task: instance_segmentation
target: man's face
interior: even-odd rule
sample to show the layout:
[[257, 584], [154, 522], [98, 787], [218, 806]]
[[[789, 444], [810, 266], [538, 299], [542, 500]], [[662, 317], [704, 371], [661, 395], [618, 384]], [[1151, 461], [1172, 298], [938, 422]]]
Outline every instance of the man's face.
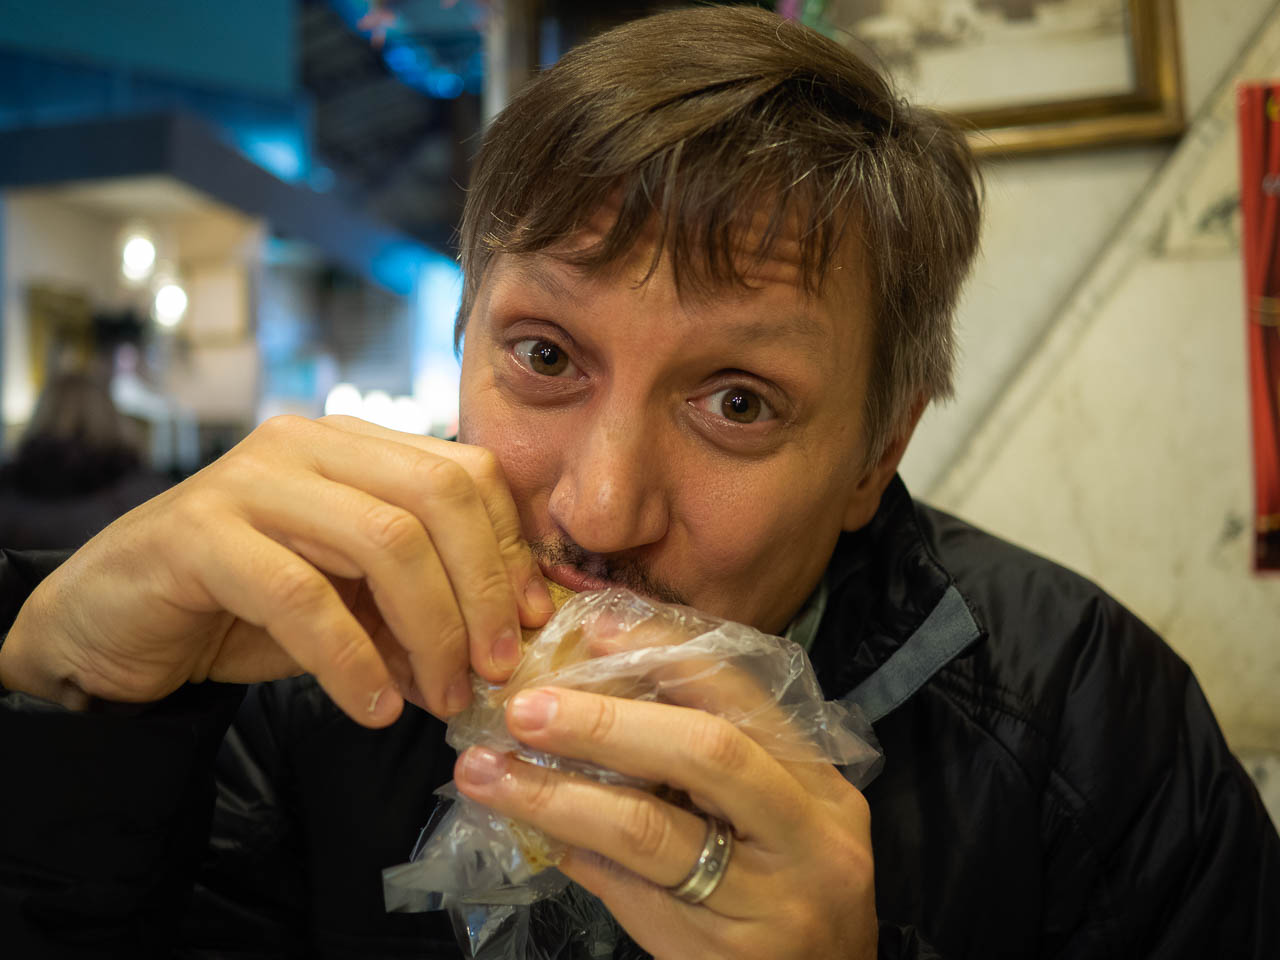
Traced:
[[[820, 296], [805, 296], [793, 245], [782, 242], [775, 257], [751, 273], [752, 290], [731, 289], [706, 298], [678, 297], [668, 261], [642, 283], [652, 251], [641, 249], [605, 272], [589, 273], [548, 254], [495, 256], [486, 272], [467, 326], [462, 368], [460, 441], [492, 450], [503, 467], [525, 530], [546, 576], [576, 590], [618, 585], [773, 632], [782, 631], [820, 579], [841, 529], [862, 525], [873, 511], [889, 475], [864, 476], [864, 412], [871, 338], [868, 289], [862, 269], [832, 270]], [[589, 243], [599, 235], [585, 232], [577, 243]]]

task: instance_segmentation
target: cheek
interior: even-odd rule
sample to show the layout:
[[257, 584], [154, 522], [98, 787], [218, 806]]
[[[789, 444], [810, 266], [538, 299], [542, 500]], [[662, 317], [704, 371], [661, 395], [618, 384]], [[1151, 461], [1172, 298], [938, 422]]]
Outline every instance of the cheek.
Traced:
[[491, 383], [471, 383], [463, 383], [459, 432], [459, 442], [482, 447], [494, 454], [502, 467], [507, 483], [520, 514], [526, 534], [541, 528], [533, 514], [539, 504], [545, 504], [556, 474], [559, 442], [552, 434], [552, 424], [540, 424], [533, 430], [527, 417], [508, 407]]
[[686, 555], [685, 584], [694, 584], [695, 606], [774, 632], [782, 629], [816, 583], [841, 529], [841, 516], [833, 487], [839, 485], [839, 478], [807, 458], [788, 459], [763, 469], [734, 471], [729, 475], [714, 470], [703, 474], [701, 482], [687, 486], [700, 492], [684, 502], [689, 551]]
[[722, 583], [764, 582], [775, 579], [796, 545], [809, 543], [823, 519], [807, 499], [797, 480], [781, 471], [747, 471], [727, 481], [717, 477], [709, 477], [685, 489], [698, 491], [696, 496], [686, 501], [685, 511], [690, 533], [707, 575]]

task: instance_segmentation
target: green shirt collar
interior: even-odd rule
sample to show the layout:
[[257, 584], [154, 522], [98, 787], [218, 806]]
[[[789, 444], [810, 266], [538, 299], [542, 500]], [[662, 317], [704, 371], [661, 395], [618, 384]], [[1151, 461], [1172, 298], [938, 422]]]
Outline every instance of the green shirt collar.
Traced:
[[810, 651], [817, 634], [820, 623], [825, 612], [829, 596], [829, 590], [825, 573], [824, 575], [799, 612], [788, 627], [784, 635], [785, 639], [798, 643], [806, 652]]

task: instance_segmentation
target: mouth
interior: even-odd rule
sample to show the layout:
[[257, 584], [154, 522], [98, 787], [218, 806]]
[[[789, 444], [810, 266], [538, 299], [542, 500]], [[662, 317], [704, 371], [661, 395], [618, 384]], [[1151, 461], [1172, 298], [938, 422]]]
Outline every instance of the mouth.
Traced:
[[576, 592], [607, 589], [617, 587], [616, 583], [585, 573], [575, 566], [564, 564], [550, 565], [538, 562], [544, 577]]

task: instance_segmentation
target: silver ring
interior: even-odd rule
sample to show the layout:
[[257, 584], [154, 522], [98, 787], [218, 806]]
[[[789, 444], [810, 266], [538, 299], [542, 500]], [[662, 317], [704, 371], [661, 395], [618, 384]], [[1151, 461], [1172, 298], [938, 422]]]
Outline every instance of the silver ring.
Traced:
[[673, 896], [689, 904], [698, 904], [711, 895], [719, 884], [726, 870], [732, 853], [734, 840], [731, 825], [708, 814], [706, 839], [697, 860], [684, 880], [667, 888]]

